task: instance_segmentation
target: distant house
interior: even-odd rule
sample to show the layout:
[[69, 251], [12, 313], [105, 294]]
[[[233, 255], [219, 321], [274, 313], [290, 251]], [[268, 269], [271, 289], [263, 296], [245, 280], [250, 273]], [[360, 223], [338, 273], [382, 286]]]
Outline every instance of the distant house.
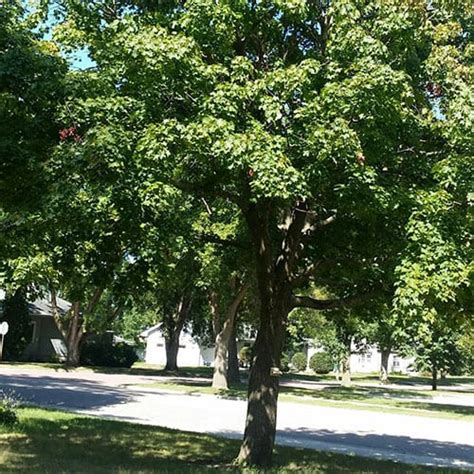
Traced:
[[[28, 303], [28, 307], [31, 318], [32, 332], [31, 341], [26, 348], [21, 358], [22, 360], [33, 361], [45, 361], [64, 360], [66, 356], [66, 348], [64, 339], [57, 326], [54, 320], [52, 307], [49, 301], [44, 298], [38, 298]], [[59, 309], [62, 313], [66, 313], [72, 304], [58, 297], [57, 302]], [[5, 295], [3, 291], [0, 294], [0, 301], [3, 301]]]
[[[195, 338], [185, 329], [181, 333], [179, 344], [179, 349], [177, 359], [178, 367], [188, 367], [211, 366], [214, 360], [214, 347], [207, 347], [201, 346]], [[139, 336], [146, 344], [144, 357], [144, 361], [149, 364], [162, 365], [166, 365], [166, 359], [165, 340], [161, 323], [160, 323], [142, 332]]]
[[[371, 373], [380, 371], [381, 361], [381, 352], [374, 346], [368, 346], [363, 350], [359, 350], [353, 345], [350, 361], [350, 371], [353, 373]], [[388, 372], [391, 373], [395, 372], [405, 374], [412, 372], [413, 358], [406, 358], [399, 355], [394, 351], [394, 352], [390, 354], [388, 364]], [[321, 352], [323, 349], [309, 342], [306, 348], [307, 360], [309, 369], [309, 361], [313, 354], [317, 352]]]

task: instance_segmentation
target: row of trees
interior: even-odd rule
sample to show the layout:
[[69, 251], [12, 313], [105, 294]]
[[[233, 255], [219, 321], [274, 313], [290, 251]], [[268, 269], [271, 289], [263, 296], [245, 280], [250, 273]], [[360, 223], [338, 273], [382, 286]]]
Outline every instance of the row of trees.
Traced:
[[472, 320], [466, 319], [455, 327], [452, 320], [437, 320], [435, 325], [422, 323], [422, 328], [413, 324], [407, 329], [404, 325], [403, 319], [397, 319], [393, 313], [381, 308], [375, 319], [368, 315], [355, 314], [326, 318], [323, 313], [315, 314], [306, 310], [291, 313], [289, 324], [289, 346], [287, 350], [297, 351], [310, 340], [327, 354], [330, 361], [331, 370], [335, 369], [337, 377], [341, 376], [342, 383], [347, 386], [351, 381], [351, 372], [350, 361], [353, 354], [365, 354], [375, 347], [380, 353], [380, 381], [385, 384], [389, 382], [389, 359], [391, 354], [411, 359], [409, 368], [414, 371], [432, 373], [432, 388], [436, 391], [438, 378], [447, 374], [458, 375], [474, 373], [473, 359], [474, 353]]
[[[165, 327], [169, 369], [175, 369], [178, 335], [191, 315], [197, 327], [212, 323], [217, 347], [214, 384], [226, 386], [227, 355], [238, 311], [258, 328], [249, 380], [248, 413], [239, 462], [262, 466], [270, 465], [275, 436], [280, 364], [290, 317], [298, 307], [325, 312], [325, 319], [336, 322], [341, 338], [349, 341], [353, 316], [390, 323], [392, 316], [401, 329], [421, 340], [462, 325], [472, 317], [470, 226], [472, 195], [472, 16], [465, 2], [323, 0], [270, 1], [200, 0], [153, 2], [136, 0], [59, 1], [41, 2], [40, 10], [25, 12], [21, 2], [10, 2], [0, 10], [0, 235], [2, 280], [7, 289], [24, 288], [48, 295], [68, 347], [68, 363], [78, 364], [80, 343], [86, 333], [99, 331], [128, 311], [153, 310]], [[64, 58], [76, 52], [88, 53], [94, 67], [84, 70], [72, 69]], [[61, 314], [56, 302], [58, 295], [73, 303], [67, 315]], [[53, 35], [47, 41], [37, 21]]]

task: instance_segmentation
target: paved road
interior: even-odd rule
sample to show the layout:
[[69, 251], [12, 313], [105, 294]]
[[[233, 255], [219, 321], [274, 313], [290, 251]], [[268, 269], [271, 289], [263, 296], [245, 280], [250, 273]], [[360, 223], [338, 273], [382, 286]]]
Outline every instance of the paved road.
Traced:
[[[461, 467], [474, 470], [474, 423], [444, 419], [437, 419], [290, 403], [279, 403], [277, 442], [281, 444], [341, 452], [414, 463]], [[222, 399], [209, 395], [189, 395], [147, 389], [124, 387], [130, 376], [42, 371], [17, 371], [1, 368], [0, 373], [0, 388], [13, 390], [26, 401], [43, 406], [55, 407], [95, 415], [192, 431], [210, 433], [222, 436], [240, 438], [244, 425], [246, 405], [243, 401]], [[150, 378], [133, 376], [136, 383], [144, 382]]]

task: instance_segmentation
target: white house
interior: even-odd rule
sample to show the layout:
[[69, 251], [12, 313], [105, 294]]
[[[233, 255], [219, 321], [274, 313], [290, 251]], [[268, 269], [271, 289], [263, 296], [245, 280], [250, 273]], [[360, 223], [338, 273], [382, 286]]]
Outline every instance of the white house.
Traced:
[[[181, 332], [177, 360], [178, 367], [187, 367], [212, 366], [214, 359], [214, 347], [202, 347], [192, 336], [186, 329]], [[166, 365], [166, 359], [165, 340], [162, 328], [162, 324], [160, 323], [142, 332], [139, 336], [141, 339], [145, 340], [146, 344], [144, 359], [146, 363], [158, 365]]]
[[[358, 351], [355, 344], [352, 349], [352, 353], [350, 359], [350, 371], [353, 373], [371, 373], [380, 371], [381, 361], [381, 352], [374, 346], [368, 346], [362, 351]], [[414, 371], [411, 367], [414, 361], [414, 358], [405, 358], [400, 356], [395, 353], [391, 353], [389, 357], [388, 366], [388, 372], [391, 373], [396, 372], [406, 374]], [[314, 353], [323, 351], [323, 349], [310, 343], [307, 347], [307, 353], [308, 369], [309, 367], [309, 361]]]

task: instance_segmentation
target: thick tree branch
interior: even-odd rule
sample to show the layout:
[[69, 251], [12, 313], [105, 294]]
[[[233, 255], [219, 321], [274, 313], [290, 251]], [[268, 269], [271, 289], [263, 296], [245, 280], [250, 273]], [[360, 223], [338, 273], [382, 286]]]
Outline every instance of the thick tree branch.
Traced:
[[288, 225], [288, 229], [281, 247], [281, 252], [276, 263], [276, 269], [279, 279], [285, 278], [287, 281], [290, 280], [295, 264], [302, 235], [302, 231], [307, 221], [308, 205], [306, 201], [302, 201], [297, 203], [292, 212], [291, 219]]

